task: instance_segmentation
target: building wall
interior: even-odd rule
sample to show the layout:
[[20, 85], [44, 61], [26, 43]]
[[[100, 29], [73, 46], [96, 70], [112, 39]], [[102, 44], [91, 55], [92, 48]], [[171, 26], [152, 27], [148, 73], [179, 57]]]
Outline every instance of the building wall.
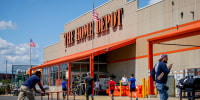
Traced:
[[[158, 31], [172, 27], [173, 27], [177, 24], [179, 25], [198, 20], [200, 19], [199, 14], [195, 9], [195, 5], [197, 7], [200, 3], [199, 1], [191, 0], [190, 1], [186, 0], [163, 0], [163, 1], [151, 6], [145, 8], [138, 11], [138, 34], [139, 36]], [[190, 50], [192, 51], [179, 52], [175, 52], [171, 54], [169, 54], [169, 63], [173, 63], [175, 67], [171, 70], [178, 70], [190, 68], [195, 68], [199, 67], [199, 62], [198, 64], [197, 59], [199, 59], [198, 52], [200, 50]], [[178, 44], [178, 45], [170, 45], [154, 44], [153, 49], [153, 54], [162, 53], [193, 47], [194, 46], [177, 46], [180, 44], [181, 45], [190, 45], [199, 46], [200, 44], [198, 40], [200, 37], [199, 35], [195, 36], [194, 36], [176, 40], [165, 42], [163, 43], [168, 44]], [[136, 57], [147, 56], [148, 54], [148, 44], [147, 39], [163, 34], [173, 31], [178, 29], [174, 28], [176, 29], [169, 30], [155, 34], [138, 38], [136, 41]], [[147, 57], [139, 59], [136, 59], [136, 74], [137, 84], [142, 84], [142, 77], [148, 79], [148, 61]], [[193, 11], [195, 12], [194, 19], [193, 19], [192, 15], [189, 11]], [[154, 57], [154, 65], [159, 57], [160, 56], [155, 56], [157, 57]], [[181, 18], [181, 12], [183, 12], [183, 18]], [[172, 6], [172, 1], [174, 1], [174, 6]], [[179, 26], [179, 30], [181, 28], [183, 28]]]
[[[135, 1], [126, 4], [124, 0], [112, 0], [99, 7], [95, 10], [99, 13], [99, 17], [101, 17], [107, 14], [117, 10], [117, 9], [122, 8], [124, 9], [124, 12], [122, 20], [122, 27], [118, 27], [113, 30], [110, 26], [110, 28], [109, 32], [99, 35], [95, 34], [95, 37], [93, 42], [94, 44], [94, 48], [113, 43], [127, 39], [131, 37], [134, 37], [143, 35], [147, 34], [164, 29], [168, 28], [173, 27], [177, 24], [179, 25], [197, 20], [199, 20], [200, 18], [199, 14], [196, 9], [200, 8], [198, 5], [200, 5], [200, 1], [196, 0], [196, 4], [194, 0], [189, 0], [191, 1], [186, 0], [164, 0], [160, 2], [150, 6], [140, 9], [136, 9], [136, 6], [137, 2]], [[60, 42], [53, 45], [49, 46], [44, 49], [44, 62], [65, 56], [69, 55], [88, 50], [92, 48], [92, 41], [91, 39], [87, 39], [78, 44], [76, 43], [66, 48], [65, 49], [64, 42], [64, 33], [66, 33], [70, 31], [86, 24], [92, 21], [91, 18], [90, 20], [92, 14], [90, 10], [89, 12], [77, 18], [70, 22], [65, 24], [64, 28], [64, 32], [60, 36]], [[152, 37], [172, 31], [173, 30], [170, 30], [159, 34], [157, 34], [142, 38], [138, 38], [137, 41], [136, 51], [137, 51], [136, 55], [139, 56], [146, 55], [147, 53], [147, 39]], [[193, 19], [191, 11], [195, 11], [194, 18], [195, 19]], [[182, 11], [183, 13], [183, 17], [182, 19], [180, 15]], [[179, 42], [185, 41], [184, 39], [180, 39]], [[198, 37], [194, 37], [196, 41]], [[172, 5], [172, 1], [174, 2], [174, 5]], [[164, 49], [159, 50], [162, 51], [166, 49]], [[163, 48], [162, 46], [159, 48]], [[193, 43], [196, 42], [195, 40]], [[95, 29], [96, 31], [96, 26]]]
[[2, 73], [0, 73], [0, 81], [5, 79], [12, 79], [12, 74], [7, 74], [7, 78], [6, 78], [6, 74]]
[[[112, 62], [108, 64], [108, 70], [110, 74], [116, 74], [118, 80], [125, 73], [130, 74], [134, 72], [137, 79], [137, 84], [141, 84], [142, 77], [147, 78], [148, 70], [148, 61], [147, 57], [148, 53], [148, 44], [147, 39], [163, 34], [176, 30], [177, 30], [176, 25], [178, 25], [178, 29], [183, 28], [180, 25], [191, 22], [196, 21], [200, 19], [200, 14], [197, 9], [200, 9], [200, 0], [165, 0], [141, 9], [136, 9], [137, 5], [137, 0], [133, 1], [129, 3], [125, 3], [125, 0], [110, 0], [110, 1], [102, 5], [95, 10], [99, 13], [99, 18], [107, 14], [110, 14], [120, 8], [124, 9], [124, 13], [122, 19], [122, 26], [118, 26], [114, 29], [110, 27], [109, 31], [105, 32], [100, 35], [95, 34], [94, 42], [94, 48], [100, 47], [109, 44], [135, 37], [138, 37], [135, 44], [130, 45], [108, 52], [108, 62]], [[92, 12], [90, 11], [83, 15], [64, 25], [64, 33], [60, 34], [60, 42], [45, 48], [44, 51], [44, 62], [65, 56], [73, 54], [92, 49], [92, 39], [87, 39], [77, 44], [77, 41], [73, 44], [65, 48], [64, 43], [64, 34], [68, 32], [86, 24], [92, 21], [91, 18]], [[199, 67], [199, 49], [188, 51], [169, 53], [169, 63], [174, 63], [174, 66], [172, 70], [176, 70], [188, 68], [194, 68]], [[178, 44], [178, 45], [169, 45], [155, 44], [153, 48], [155, 54], [160, 53], [164, 53], [177, 50], [189, 48], [200, 45], [199, 36], [194, 36], [186, 38], [165, 42], [163, 43], [168, 44]], [[159, 56], [154, 56], [154, 64], [156, 63]], [[180, 43], [182, 45], [195, 45], [193, 46], [179, 46]], [[194, 19], [191, 12], [194, 11]], [[183, 17], [181, 17], [181, 13], [183, 13]], [[175, 27], [172, 29], [168, 29], [168, 28]], [[159, 31], [166, 29], [166, 31]], [[174, 2], [174, 5], [171, 3]]]
[[135, 65], [135, 63], [136, 65], [135, 60], [120, 61], [122, 60], [135, 57], [136, 55], [136, 45], [135, 43], [130, 45], [108, 52], [108, 58], [107, 56], [108, 62], [108, 71], [111, 76], [112, 74], [116, 76], [116, 79], [113, 79], [117, 82], [119, 82], [120, 79], [121, 81], [121, 77], [125, 74], [128, 76], [126, 77], [130, 77], [131, 74], [135, 74], [135, 67], [136, 69]]
[[[112, 0], [97, 8], [96, 9], [99, 15], [99, 18], [106, 15], [106, 14], [110, 14], [121, 8], [123, 8], [124, 12], [122, 19], [122, 27], [117, 26], [117, 27], [113, 29], [113, 28], [110, 27], [109, 31], [102, 33], [101, 35], [95, 34], [95, 37], [93, 42], [94, 44], [94, 48], [99, 47], [113, 43], [120, 41], [122, 41], [128, 39], [132, 37], [136, 37], [136, 33], [137, 29], [136, 24], [132, 24], [135, 23], [136, 23], [136, 2], [131, 2], [127, 4], [126, 5], [124, 0]], [[91, 49], [92, 49], [92, 41], [91, 39], [87, 39], [77, 44], [77, 41], [69, 47], [65, 48], [64, 43], [64, 34], [68, 32], [84, 25], [92, 21], [92, 16], [91, 18], [92, 13], [90, 10], [89, 12], [77, 18], [70, 22], [65, 24], [64, 29], [64, 33], [62, 33], [60, 36], [60, 42], [57, 44], [53, 45], [44, 49], [45, 54], [44, 55], [44, 62], [55, 59], [59, 57], [61, 57], [73, 54]], [[57, 56], [51, 56], [47, 57], [48, 55], [46, 54], [50, 54], [55, 55]], [[59, 46], [55, 46], [58, 48], [52, 47], [56, 45], [61, 45]], [[59, 51], [59, 53], [55, 52], [53, 51]], [[94, 30], [96, 31], [96, 26]]]
[[44, 49], [44, 62], [55, 59], [60, 58], [62, 54], [61, 55], [62, 52], [60, 51], [64, 50], [63, 51], [65, 50], [60, 48], [64, 47], [62, 46], [64, 45], [60, 42], [57, 43], [52, 45], [45, 48]]

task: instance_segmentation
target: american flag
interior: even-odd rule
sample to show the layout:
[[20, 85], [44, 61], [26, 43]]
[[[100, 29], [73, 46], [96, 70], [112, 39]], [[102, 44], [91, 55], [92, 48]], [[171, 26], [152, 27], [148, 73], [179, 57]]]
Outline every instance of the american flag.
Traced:
[[35, 44], [32, 40], [31, 38], [30, 43], [30, 47], [35, 47]]
[[93, 6], [92, 15], [93, 21], [99, 21], [98, 14], [95, 10], [94, 7], [94, 3]]

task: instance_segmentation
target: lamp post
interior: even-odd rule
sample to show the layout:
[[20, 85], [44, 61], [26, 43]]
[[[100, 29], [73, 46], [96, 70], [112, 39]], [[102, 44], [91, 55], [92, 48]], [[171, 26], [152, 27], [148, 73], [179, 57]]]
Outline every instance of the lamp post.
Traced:
[[7, 59], [6, 61], [6, 80], [7, 78]]

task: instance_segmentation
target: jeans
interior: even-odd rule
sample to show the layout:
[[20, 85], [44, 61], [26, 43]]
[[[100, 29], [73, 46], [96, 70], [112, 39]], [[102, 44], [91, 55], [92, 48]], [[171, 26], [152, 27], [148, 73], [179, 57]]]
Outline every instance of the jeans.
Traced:
[[167, 100], [168, 98], [168, 94], [166, 90], [165, 91], [164, 86], [167, 84], [161, 83], [156, 83], [156, 87], [158, 91], [160, 96], [160, 100]]
[[[69, 91], [65, 88], [62, 88], [63, 91]], [[66, 92], [63, 92], [63, 97], [66, 96]]]
[[92, 92], [92, 88], [86, 88], [86, 100], [89, 100], [89, 95], [91, 95], [92, 100], [94, 100]]

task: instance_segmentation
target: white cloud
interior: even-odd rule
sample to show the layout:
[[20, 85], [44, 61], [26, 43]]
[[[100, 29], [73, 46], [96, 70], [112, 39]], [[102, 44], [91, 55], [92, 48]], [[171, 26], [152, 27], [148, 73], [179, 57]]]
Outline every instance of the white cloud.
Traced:
[[17, 28], [17, 24], [12, 22], [10, 19], [8, 22], [7, 22], [3, 20], [4, 21], [0, 21], [0, 30], [12, 29], [16, 29]]
[[[0, 72], [5, 72], [6, 68], [5, 65], [6, 67], [6, 59], [8, 63], [8, 72], [11, 72], [11, 64], [18, 65], [29, 65], [30, 63], [30, 48], [29, 43], [25, 43], [23, 44], [17, 45], [10, 43], [5, 40], [3, 40], [0, 36]], [[42, 59], [40, 55], [39, 54], [39, 46], [38, 48], [36, 43], [36, 47], [32, 48], [31, 51], [31, 63], [34, 65], [38, 65], [42, 63]]]
[[161, 1], [163, 0], [150, 0], [149, 3], [149, 5], [153, 4], [157, 2]]

